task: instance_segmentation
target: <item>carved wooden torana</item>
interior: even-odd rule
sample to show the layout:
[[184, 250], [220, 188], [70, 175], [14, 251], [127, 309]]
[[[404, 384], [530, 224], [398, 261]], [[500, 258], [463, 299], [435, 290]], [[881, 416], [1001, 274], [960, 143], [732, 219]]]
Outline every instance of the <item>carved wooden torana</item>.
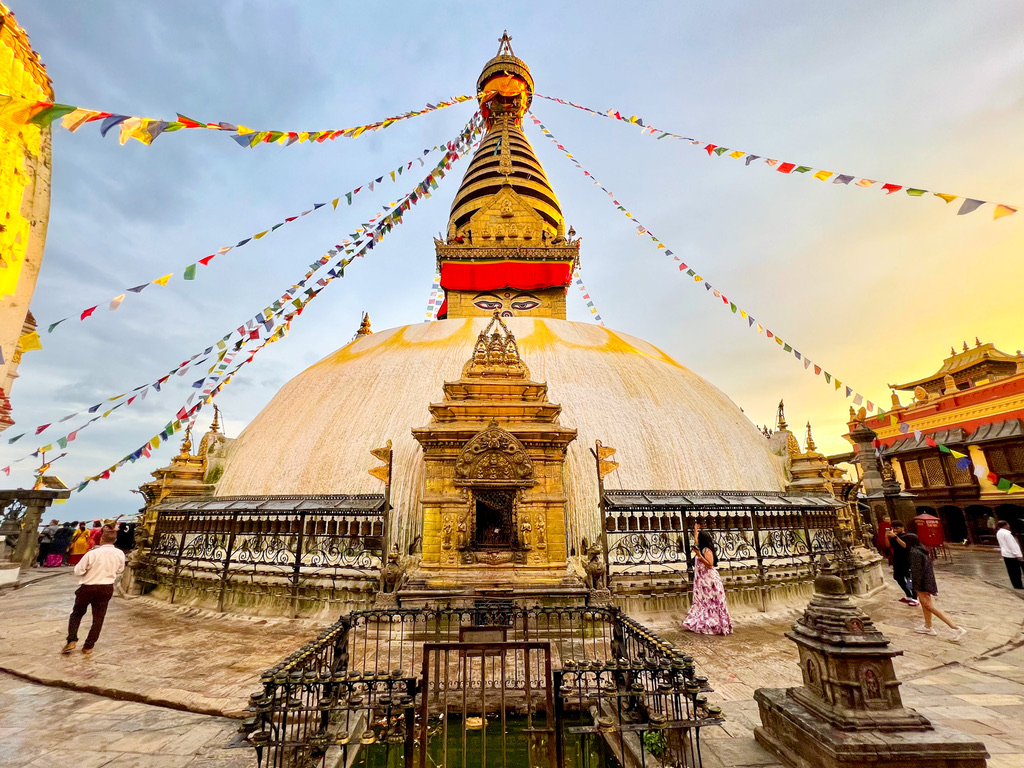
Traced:
[[558, 425], [561, 407], [548, 401], [546, 383], [531, 381], [528, 369], [520, 357], [515, 338], [496, 314], [479, 336], [475, 348], [458, 381], [444, 383], [444, 401], [430, 405], [431, 424], [411, 431], [424, 450], [425, 483], [421, 500], [423, 519], [422, 568], [427, 572], [489, 567], [537, 570], [537, 577], [563, 575], [567, 564], [563, 469], [567, 447], [576, 437], [576, 430]]

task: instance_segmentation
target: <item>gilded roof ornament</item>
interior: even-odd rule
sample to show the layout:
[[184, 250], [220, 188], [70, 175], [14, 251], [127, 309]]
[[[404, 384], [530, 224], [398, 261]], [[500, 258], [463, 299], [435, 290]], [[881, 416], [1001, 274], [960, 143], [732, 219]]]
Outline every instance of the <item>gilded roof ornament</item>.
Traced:
[[816, 445], [813, 439], [811, 425], [809, 420], [806, 425], [806, 450], [809, 454], [816, 451]]
[[463, 367], [463, 377], [495, 377], [529, 379], [529, 370], [521, 358], [515, 337], [500, 317], [496, 310], [491, 320], [478, 336], [472, 357]]
[[784, 401], [780, 399], [779, 405], [777, 409], [777, 429], [782, 430], [787, 429], [788, 425], [785, 419], [784, 408]]
[[371, 327], [370, 320], [368, 313], [364, 311], [360, 325], [356, 333], [356, 337], [371, 335], [373, 332]]

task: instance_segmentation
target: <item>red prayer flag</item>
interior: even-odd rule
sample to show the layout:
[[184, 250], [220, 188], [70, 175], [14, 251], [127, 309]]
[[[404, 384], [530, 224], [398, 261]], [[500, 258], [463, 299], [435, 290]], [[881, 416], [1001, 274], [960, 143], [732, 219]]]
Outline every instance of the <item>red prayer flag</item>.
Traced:
[[709, 156], [712, 154], [717, 145], [711, 144], [707, 144], [705, 148]]
[[930, 437], [929, 436], [925, 436], [925, 441], [928, 446], [932, 447], [936, 447], [938, 446], [937, 442]]
[[783, 173], [789, 173], [796, 167], [796, 163], [784, 162], [778, 166], [777, 171]]
[[998, 482], [999, 478], [995, 473], [989, 472], [986, 477], [988, 481], [994, 484]]
[[199, 263], [205, 266], [207, 266], [210, 262], [217, 254], [212, 254], [199, 260], [198, 264]]
[[885, 194], [891, 194], [898, 191], [902, 189], [902, 185], [888, 183], [883, 185], [882, 189], [887, 193]]
[[87, 309], [81, 313], [80, 319], [83, 320], [92, 315], [97, 308], [98, 305], [91, 308]]
[[36, 428], [35, 434], [37, 435], [39, 434], [49, 427], [50, 425], [48, 422], [47, 424], [41, 425]]

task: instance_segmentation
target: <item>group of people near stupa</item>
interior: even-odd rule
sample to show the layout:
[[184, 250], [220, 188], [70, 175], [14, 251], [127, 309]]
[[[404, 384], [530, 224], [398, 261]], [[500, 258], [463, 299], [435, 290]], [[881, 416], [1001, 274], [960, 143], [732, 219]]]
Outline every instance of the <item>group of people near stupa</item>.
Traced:
[[[35, 567], [55, 568], [67, 565], [74, 566], [93, 548], [99, 545], [105, 522], [99, 520], [93, 521], [91, 528], [86, 521], [61, 522], [53, 519], [38, 535], [38, 552]], [[116, 525], [114, 546], [126, 553], [135, 548], [135, 523], [122, 522]]]

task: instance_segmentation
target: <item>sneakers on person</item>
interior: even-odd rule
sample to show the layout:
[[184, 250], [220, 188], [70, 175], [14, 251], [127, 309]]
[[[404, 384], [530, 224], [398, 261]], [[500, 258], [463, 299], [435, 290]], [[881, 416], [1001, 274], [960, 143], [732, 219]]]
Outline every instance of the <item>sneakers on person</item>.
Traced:
[[952, 631], [951, 642], [960, 642], [967, 633], [966, 628], [958, 627]]
[[66, 643], [61, 652], [62, 654], [66, 655], [71, 653], [75, 650], [76, 646], [76, 642], [73, 641]]
[[913, 629], [917, 633], [929, 635], [938, 635], [934, 628], [922, 625]]
[[[93, 650], [92, 648], [84, 648], [83, 647], [82, 652], [84, 655], [88, 655], [92, 654]], [[935, 634], [933, 630], [932, 634]]]
[[899, 601], [903, 603], [910, 604], [914, 601], [909, 598], [905, 596], [899, 599]]
[[913, 607], [919, 607], [920, 605], [919, 601], [915, 599], [910, 599], [907, 604]]

